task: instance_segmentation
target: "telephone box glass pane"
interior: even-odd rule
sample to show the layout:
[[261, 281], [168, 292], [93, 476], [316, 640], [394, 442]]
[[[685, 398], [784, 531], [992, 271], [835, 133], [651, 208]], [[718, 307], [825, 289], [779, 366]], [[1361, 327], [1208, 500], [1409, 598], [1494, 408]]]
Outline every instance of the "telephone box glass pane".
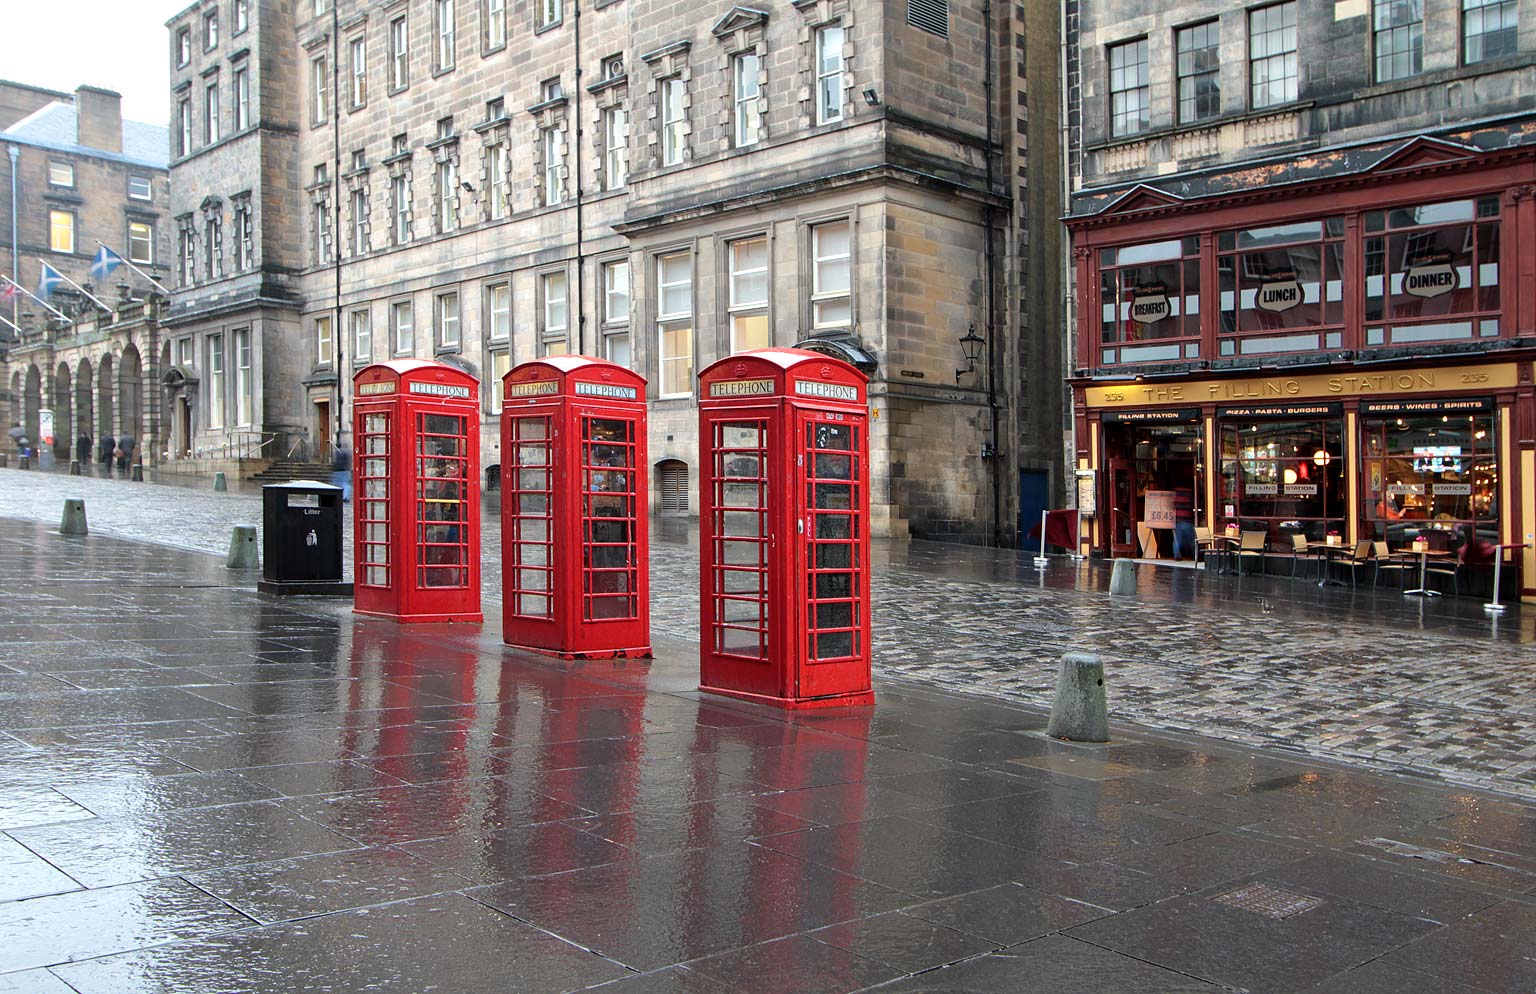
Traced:
[[767, 517], [768, 421], [715, 422], [711, 441], [714, 483], [712, 592], [715, 613], [713, 639], [716, 652], [762, 659], [768, 655], [768, 522]]
[[506, 506], [510, 513], [504, 524], [510, 531], [511, 540], [506, 592], [514, 614], [536, 618], [552, 618], [551, 576], [552, 566], [552, 480], [550, 442], [550, 418], [545, 415], [512, 419], [510, 429], [511, 452], [516, 461], [510, 472]]
[[363, 416], [361, 447], [366, 456], [358, 462], [358, 490], [363, 498], [358, 505], [360, 532], [362, 538], [360, 580], [365, 586], [386, 587], [391, 586], [391, 573], [389, 565], [390, 519], [388, 481], [389, 413], [370, 413]]
[[636, 424], [631, 418], [582, 418], [581, 475], [583, 482], [583, 616], [585, 620], [626, 620], [638, 618], [636, 524]]
[[862, 564], [860, 546], [863, 480], [859, 478], [862, 435], [861, 426], [833, 420], [807, 420], [804, 429], [808, 555], [807, 560], [807, 658], [815, 661], [859, 656], [862, 651]]
[[469, 585], [468, 454], [465, 417], [454, 415], [418, 414], [416, 449], [417, 547], [417, 581], [420, 588], [463, 588]]

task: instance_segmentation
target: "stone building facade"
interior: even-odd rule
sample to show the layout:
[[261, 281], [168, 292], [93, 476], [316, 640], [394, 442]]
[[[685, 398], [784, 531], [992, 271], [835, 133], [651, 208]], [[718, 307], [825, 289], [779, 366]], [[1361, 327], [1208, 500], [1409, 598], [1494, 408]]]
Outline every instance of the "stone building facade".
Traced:
[[[70, 450], [79, 435], [132, 434], [137, 438], [151, 437], [158, 352], [143, 352], [151, 344], [142, 329], [152, 323], [161, 298], [151, 276], [167, 282], [169, 186], [165, 127], [122, 120], [118, 93], [84, 85], [71, 95], [0, 81], [0, 182], [0, 272], [35, 294], [43, 262], [92, 293], [108, 310], [102, 310], [67, 284], [60, 284], [48, 298], [62, 319], [21, 293], [1, 306], [0, 355], [0, 418], [22, 424], [29, 439], [38, 440], [39, 411], [54, 411], [56, 443], [62, 453]], [[111, 274], [111, 286], [93, 285], [89, 270], [99, 241], [134, 263], [144, 276], [123, 265]], [[11, 239], [13, 195], [16, 206], [14, 246]]]
[[1071, 455], [1095, 514], [1084, 548], [1101, 554], [1190, 558], [1173, 519], [1216, 532], [1262, 532], [1271, 551], [1330, 540], [1379, 560], [1417, 545], [1447, 554], [1463, 583], [1502, 556], [1528, 596], [1536, 595], [1536, 550], [1492, 548], [1531, 541], [1536, 525], [1536, 281], [1536, 112], [1536, 5], [1528, 0], [1296, 0], [1237, 6], [1213, 1], [1167, 4], [1068, 0], [1066, 69], [1074, 312], [1068, 326], [1075, 413]]
[[[268, 452], [324, 455], [344, 421], [349, 381], [361, 364], [400, 356], [439, 357], [480, 378], [486, 471], [498, 464], [499, 377], [517, 362], [575, 351], [628, 364], [649, 379], [653, 510], [696, 514], [698, 453], [695, 373], [718, 357], [755, 346], [805, 344], [862, 364], [873, 376], [872, 490], [878, 531], [942, 538], [1012, 541], [1023, 487], [1060, 492], [1060, 282], [1055, 3], [921, 1], [900, 10], [864, 0], [799, 0], [766, 8], [656, 0], [301, 2], [206, 0], [171, 18], [173, 105], [173, 213], [184, 238], [167, 328], [177, 357], [185, 354], [190, 445], [172, 447], [181, 456], [239, 430]], [[986, 342], [978, 363], [964, 361], [960, 341], [972, 332]], [[220, 413], [207, 417], [215, 379]]]

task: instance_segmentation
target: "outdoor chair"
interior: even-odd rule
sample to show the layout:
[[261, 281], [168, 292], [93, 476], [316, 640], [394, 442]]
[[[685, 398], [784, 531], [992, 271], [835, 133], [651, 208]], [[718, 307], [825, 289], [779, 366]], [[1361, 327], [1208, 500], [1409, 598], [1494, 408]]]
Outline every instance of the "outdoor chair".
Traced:
[[1349, 567], [1351, 575], [1351, 586], [1357, 586], [1358, 570], [1370, 564], [1378, 564], [1373, 554], [1373, 546], [1370, 540], [1360, 540], [1356, 544], [1351, 554], [1340, 558], [1336, 561], [1341, 565]]
[[1383, 573], [1394, 573], [1398, 578], [1398, 585], [1406, 590], [1405, 577], [1410, 576], [1416, 565], [1414, 560], [1390, 553], [1387, 541], [1375, 541], [1372, 549], [1376, 560], [1376, 568], [1373, 587], [1378, 587]]
[[1425, 569], [1425, 587], [1429, 585], [1430, 577], [1449, 577], [1453, 596], [1459, 596], [1459, 579], [1462, 563], [1462, 553], [1458, 553], [1454, 558], [1430, 558]]
[[1317, 563], [1324, 562], [1321, 552], [1314, 547], [1310, 546], [1305, 536], [1299, 533], [1291, 534], [1292, 548], [1292, 579], [1296, 577], [1297, 566], [1298, 562], [1304, 559]]
[[1260, 570], [1262, 574], [1266, 548], [1267, 532], [1261, 531], [1246, 531], [1241, 533], [1240, 542], [1237, 552], [1237, 567], [1239, 575], [1242, 575], [1242, 564], [1245, 560], [1257, 559]]
[[1198, 566], [1203, 553], [1209, 569], [1209, 560], [1214, 556], [1220, 556], [1220, 544], [1209, 527], [1195, 526], [1196, 562]]

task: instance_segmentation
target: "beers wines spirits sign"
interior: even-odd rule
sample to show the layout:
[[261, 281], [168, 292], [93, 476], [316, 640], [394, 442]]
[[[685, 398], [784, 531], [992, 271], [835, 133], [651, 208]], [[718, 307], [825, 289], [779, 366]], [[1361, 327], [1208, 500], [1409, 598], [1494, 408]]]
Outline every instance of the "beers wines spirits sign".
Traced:
[[1455, 291], [1459, 284], [1458, 272], [1453, 263], [1453, 253], [1444, 250], [1419, 254], [1413, 257], [1403, 277], [1403, 289], [1407, 294], [1422, 298], [1434, 298]]
[[1134, 287], [1130, 304], [1130, 315], [1133, 321], [1142, 325], [1154, 324], [1169, 316], [1171, 308], [1167, 297], [1165, 284], [1161, 283], [1139, 284]]
[[1257, 291], [1256, 304], [1259, 309], [1276, 313], [1285, 312], [1299, 305], [1303, 300], [1304, 295], [1293, 270], [1280, 270], [1264, 275]]

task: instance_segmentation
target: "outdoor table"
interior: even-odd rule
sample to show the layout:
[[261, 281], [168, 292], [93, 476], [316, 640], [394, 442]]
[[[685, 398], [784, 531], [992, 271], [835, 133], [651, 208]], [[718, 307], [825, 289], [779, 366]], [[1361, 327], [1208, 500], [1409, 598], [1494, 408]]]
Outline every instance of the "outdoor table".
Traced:
[[[1240, 537], [1223, 534], [1216, 534], [1211, 537], [1213, 551], [1217, 551], [1224, 564], [1229, 564], [1235, 561], [1235, 552], [1240, 545]], [[1233, 565], [1224, 565], [1217, 570], [1217, 575], [1235, 575], [1238, 571]]]
[[1432, 556], [1439, 558], [1448, 558], [1454, 554], [1446, 552], [1435, 552], [1425, 549], [1411, 553], [1418, 556], [1420, 560], [1420, 587], [1402, 592], [1407, 596], [1438, 597], [1442, 596], [1441, 592], [1427, 588], [1426, 581], [1427, 560]]
[[1323, 567], [1322, 574], [1317, 582], [1318, 587], [1330, 585], [1345, 586], [1344, 581], [1333, 578], [1331, 571], [1331, 566], [1334, 560], [1353, 553], [1353, 547], [1342, 543], [1335, 545], [1328, 544], [1324, 542], [1310, 548], [1320, 549], [1323, 557]]
[[1495, 566], [1493, 582], [1492, 601], [1484, 605], [1485, 613], [1491, 615], [1500, 615], [1505, 612], [1506, 606], [1500, 603], [1500, 587], [1503, 552], [1508, 549], [1522, 549], [1529, 548], [1531, 543], [1504, 543], [1493, 546], [1495, 553]]

